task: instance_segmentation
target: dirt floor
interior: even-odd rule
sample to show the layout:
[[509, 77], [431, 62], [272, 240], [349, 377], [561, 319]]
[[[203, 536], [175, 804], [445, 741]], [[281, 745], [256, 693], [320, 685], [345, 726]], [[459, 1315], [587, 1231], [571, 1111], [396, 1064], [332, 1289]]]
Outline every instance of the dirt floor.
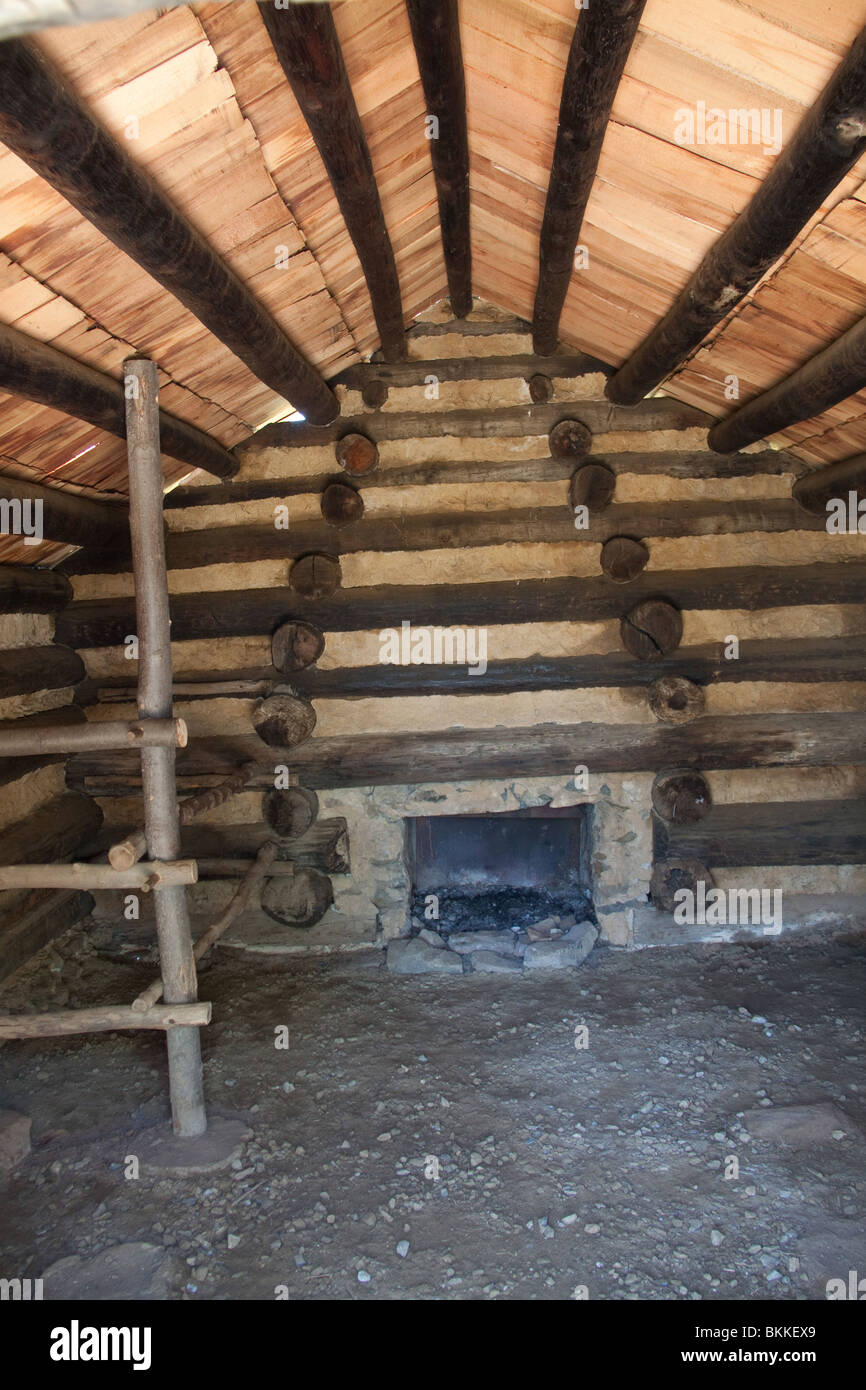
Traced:
[[[863, 1211], [866, 1114], [862, 1079], [866, 937], [836, 932], [816, 938], [624, 953], [597, 948], [578, 971], [539, 971], [518, 976], [396, 977], [383, 970], [381, 953], [299, 961], [222, 951], [201, 977], [201, 996], [214, 1004], [214, 1023], [202, 1033], [210, 1113], [243, 1117], [252, 1132], [232, 1167], [202, 1177], [128, 1176], [142, 1132], [167, 1117], [164, 1041], [158, 1034], [118, 1034], [0, 1046], [0, 1104], [33, 1118], [33, 1152], [0, 1188], [1, 1276], [36, 1277], [65, 1256], [91, 1257], [125, 1242], [148, 1242], [162, 1279], [126, 1292], [192, 1299], [789, 1299], [824, 1298], [826, 1280], [866, 1271]], [[43, 953], [28, 974], [0, 994], [0, 1009], [129, 1000], [151, 977], [152, 967], [103, 961], [79, 932]], [[790, 1105], [808, 1107], [785, 1140], [776, 1134]]]

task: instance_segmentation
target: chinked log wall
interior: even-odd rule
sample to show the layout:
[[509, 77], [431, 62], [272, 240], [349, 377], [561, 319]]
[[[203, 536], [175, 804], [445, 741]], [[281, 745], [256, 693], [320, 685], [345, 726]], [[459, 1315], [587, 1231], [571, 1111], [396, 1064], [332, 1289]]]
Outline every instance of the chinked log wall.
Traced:
[[[177, 707], [190, 729], [190, 745], [178, 755], [180, 786], [190, 792], [209, 786], [246, 757], [261, 762], [261, 775], [224, 816], [214, 815], [222, 853], [232, 849], [232, 822], [260, 826], [260, 796], [280, 761], [297, 771], [302, 785], [323, 789], [321, 815], [333, 819], [357, 809], [355, 787], [554, 777], [564, 786], [580, 763], [599, 786], [619, 774], [638, 786], [649, 818], [652, 775], [684, 765], [705, 771], [715, 806], [693, 830], [656, 827], [657, 853], [701, 848], [717, 880], [814, 892], [866, 888], [862, 855], [851, 854], [850, 831], [828, 805], [826, 834], [809, 835], [818, 803], [861, 804], [866, 791], [866, 678], [862, 650], [866, 621], [866, 541], [859, 535], [834, 535], [790, 498], [802, 467], [792, 455], [759, 449], [720, 458], [706, 448], [707, 416], [664, 397], [624, 410], [604, 400], [604, 369], [590, 358], [533, 358], [529, 326], [492, 317], [467, 322], [418, 324], [409, 332], [409, 362], [359, 365], [337, 379], [342, 414], [334, 426], [274, 425], [240, 448], [242, 465], [234, 484], [180, 489], [167, 498]], [[77, 649], [87, 667], [91, 719], [125, 718], [129, 671], [121, 643], [131, 629], [131, 577], [124, 571], [88, 573], [86, 554], [71, 569], [75, 598], [58, 625], [58, 640]], [[379, 633], [402, 624], [487, 627], [487, 671], [472, 676], [465, 667], [382, 665]], [[286, 679], [313, 701], [318, 720], [312, 737], [291, 752], [268, 749], [249, 729], [255, 695], [237, 682]], [[612, 503], [576, 530], [567, 489], [579, 460], [550, 454], [549, 431], [570, 417], [592, 430], [590, 461], [605, 464], [617, 478]], [[683, 639], [660, 662], [642, 662], [623, 649], [619, 620], [641, 600], [664, 597], [682, 611]], [[91, 791], [119, 828], [136, 768], [123, 753], [74, 757], [67, 773], [71, 787]], [[282, 677], [271, 666], [270, 635], [289, 616], [322, 626], [327, 646], [315, 668]], [[662, 674], [685, 676], [706, 688], [705, 712], [686, 726], [659, 722], [647, 703], [647, 687]], [[288, 581], [291, 563], [312, 550], [340, 556], [341, 586], [327, 597], [300, 597]], [[615, 583], [601, 569], [601, 543], [618, 534], [642, 541], [650, 553], [647, 567], [630, 583]], [[352, 480], [338, 467], [334, 444], [347, 433], [364, 433], [379, 446], [376, 471]], [[322, 519], [321, 492], [333, 480], [352, 483], [362, 494], [363, 516], [334, 528]], [[304, 942], [344, 942], [339, 913], [330, 912]], [[779, 827], [799, 803], [807, 808], [783, 855]], [[739, 641], [739, 659], [728, 659], [731, 637]], [[285, 503], [290, 527], [274, 526]], [[218, 693], [209, 682], [236, 682]]]
[[[53, 643], [56, 616], [72, 595], [68, 581], [50, 572], [0, 567], [0, 730], [35, 724], [57, 726], [84, 722], [84, 712], [73, 702], [75, 686], [85, 674], [82, 661], [70, 648]], [[87, 850], [102, 820], [101, 810], [91, 798], [65, 790], [63, 754], [46, 754], [38, 757], [0, 758], [0, 864], [61, 861]], [[86, 915], [94, 903], [90, 895], [79, 891], [0, 891], [0, 980], [6, 977], [37, 950]]]

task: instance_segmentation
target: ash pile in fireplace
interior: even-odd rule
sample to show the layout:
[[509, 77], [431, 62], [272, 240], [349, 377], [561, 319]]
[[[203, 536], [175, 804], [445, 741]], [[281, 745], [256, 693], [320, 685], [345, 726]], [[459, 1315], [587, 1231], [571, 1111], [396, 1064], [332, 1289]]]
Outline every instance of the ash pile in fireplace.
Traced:
[[522, 931], [551, 917], [571, 917], [576, 923], [593, 918], [591, 900], [582, 889], [551, 891], [538, 888], [507, 887], [492, 889], [448, 887], [433, 895], [438, 899], [438, 919], [425, 919], [425, 906], [430, 902], [431, 892], [414, 891], [411, 904], [413, 925], [431, 928], [446, 938], [452, 933], [508, 930]]

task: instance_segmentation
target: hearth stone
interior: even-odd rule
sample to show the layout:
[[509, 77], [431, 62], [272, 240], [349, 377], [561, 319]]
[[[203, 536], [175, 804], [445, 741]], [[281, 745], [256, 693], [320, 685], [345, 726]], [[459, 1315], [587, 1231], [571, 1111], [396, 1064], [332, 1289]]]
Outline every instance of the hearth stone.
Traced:
[[446, 942], [444, 938], [434, 931], [428, 928], [421, 928], [418, 934], [421, 940], [425, 941], [429, 946], [440, 949], [446, 947]]
[[441, 973], [459, 974], [463, 971], [462, 959], [458, 954], [432, 946], [417, 937], [410, 939], [396, 939], [389, 942], [386, 956], [388, 969], [400, 974]]
[[469, 956], [469, 960], [474, 971], [481, 973], [519, 973], [522, 969], [521, 960], [515, 956], [508, 956], [492, 950], [483, 949], [473, 951]]
[[563, 940], [556, 941], [542, 941], [529, 943], [524, 954], [523, 963], [525, 969], [547, 968], [552, 969], [562, 969], [579, 965], [582, 958], [578, 946], [574, 943]]
[[451, 934], [446, 941], [450, 949], [461, 954], [476, 952], [480, 950], [495, 952], [502, 955], [515, 956], [517, 949], [517, 935], [512, 931], [507, 929], [499, 931], [467, 932]]

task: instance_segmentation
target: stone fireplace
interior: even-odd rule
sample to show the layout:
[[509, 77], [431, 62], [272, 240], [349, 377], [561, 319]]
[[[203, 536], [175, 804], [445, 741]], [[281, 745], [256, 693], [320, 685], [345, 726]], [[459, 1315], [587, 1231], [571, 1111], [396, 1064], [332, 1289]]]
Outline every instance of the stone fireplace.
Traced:
[[423, 923], [416, 910], [426, 894], [440, 888], [481, 891], [496, 885], [510, 891], [569, 896], [588, 905], [595, 917], [602, 942], [624, 947], [632, 943], [634, 909], [646, 901], [652, 867], [651, 774], [589, 776], [589, 790], [580, 789], [572, 778], [555, 777], [378, 786], [320, 792], [321, 815], [346, 817], [351, 852], [351, 874], [334, 878], [335, 903], [319, 924], [304, 934], [303, 949], [350, 949], [411, 936]]

